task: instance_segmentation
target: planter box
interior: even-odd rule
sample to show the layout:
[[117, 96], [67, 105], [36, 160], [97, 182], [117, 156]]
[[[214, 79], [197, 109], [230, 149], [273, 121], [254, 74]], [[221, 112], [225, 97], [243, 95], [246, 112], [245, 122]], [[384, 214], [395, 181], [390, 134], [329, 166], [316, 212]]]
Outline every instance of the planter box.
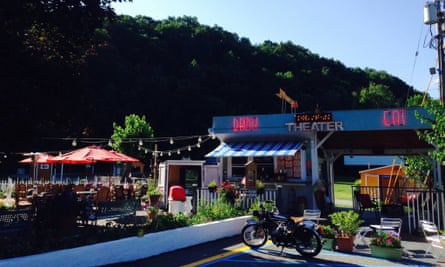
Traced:
[[392, 260], [400, 260], [403, 254], [403, 248], [393, 248], [381, 247], [373, 245], [370, 246], [371, 251], [371, 255], [375, 257], [387, 259]]
[[353, 252], [354, 242], [355, 237], [354, 236], [348, 237], [337, 236], [335, 239], [336, 243], [336, 250], [344, 252], [352, 253]]
[[243, 216], [224, 220], [201, 224], [148, 234], [142, 237], [133, 237], [81, 247], [33, 255], [2, 260], [0, 266], [65, 266], [68, 262], [70, 266], [99, 266], [142, 259], [183, 248], [224, 238], [239, 235], [247, 220], [252, 218], [252, 216]]
[[323, 249], [330, 250], [334, 250], [335, 246], [335, 239], [333, 238], [323, 238]]

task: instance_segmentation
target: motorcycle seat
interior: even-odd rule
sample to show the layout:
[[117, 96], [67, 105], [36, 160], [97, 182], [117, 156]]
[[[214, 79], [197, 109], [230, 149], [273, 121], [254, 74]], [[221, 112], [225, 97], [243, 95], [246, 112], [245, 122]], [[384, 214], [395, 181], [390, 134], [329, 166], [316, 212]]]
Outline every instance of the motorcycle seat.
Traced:
[[296, 224], [298, 224], [304, 221], [304, 217], [300, 217], [290, 216], [290, 219]]

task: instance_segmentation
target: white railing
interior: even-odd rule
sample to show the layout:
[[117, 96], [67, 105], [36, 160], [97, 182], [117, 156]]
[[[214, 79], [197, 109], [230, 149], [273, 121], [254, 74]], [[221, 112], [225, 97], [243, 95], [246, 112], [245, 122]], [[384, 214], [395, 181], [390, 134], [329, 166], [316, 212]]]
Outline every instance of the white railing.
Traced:
[[[259, 201], [263, 202], [264, 201], [276, 201], [277, 189], [270, 189], [266, 188], [263, 193], [257, 195], [256, 191], [242, 190], [237, 190], [236, 193], [240, 197], [236, 199], [239, 206], [245, 209], [249, 209], [253, 203]], [[219, 197], [219, 194], [216, 192], [211, 192], [206, 188], [197, 189], [197, 203], [203, 204], [205, 205], [214, 203]]]

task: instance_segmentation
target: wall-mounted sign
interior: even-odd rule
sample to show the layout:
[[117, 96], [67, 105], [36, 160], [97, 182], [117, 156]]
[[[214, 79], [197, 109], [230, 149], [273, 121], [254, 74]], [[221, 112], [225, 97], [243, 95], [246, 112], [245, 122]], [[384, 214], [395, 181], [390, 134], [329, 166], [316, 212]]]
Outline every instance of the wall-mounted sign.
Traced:
[[258, 124], [258, 117], [254, 116], [245, 116], [241, 117], [234, 117], [232, 120], [232, 128], [233, 132], [237, 132], [254, 131], [258, 130], [259, 125]]
[[405, 126], [406, 124], [406, 110], [404, 109], [397, 109], [395, 110], [385, 110], [383, 111], [383, 115], [382, 122], [385, 127], [398, 126]]
[[320, 113], [305, 113], [295, 114], [295, 119], [296, 123], [307, 122], [324, 122], [331, 121], [333, 120], [332, 113], [328, 112], [322, 112]]
[[311, 131], [315, 131], [319, 132], [326, 131], [344, 131], [343, 122], [341, 121], [330, 121], [326, 122], [310, 122], [294, 123], [296, 122], [291, 123], [287, 123], [285, 124], [288, 129], [289, 132]]

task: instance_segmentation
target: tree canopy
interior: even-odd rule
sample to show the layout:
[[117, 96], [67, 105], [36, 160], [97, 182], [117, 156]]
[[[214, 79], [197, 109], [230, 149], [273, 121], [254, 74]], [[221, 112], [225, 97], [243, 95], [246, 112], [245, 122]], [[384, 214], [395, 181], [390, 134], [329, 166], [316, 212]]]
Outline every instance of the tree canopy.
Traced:
[[213, 116], [223, 115], [280, 113], [282, 101], [275, 96], [280, 88], [299, 103], [298, 112], [311, 111], [317, 106], [324, 110], [406, 106], [406, 97], [419, 93], [399, 79], [381, 70], [348, 68], [339, 61], [325, 58], [291, 42], [277, 43], [268, 41], [253, 46], [248, 39], [226, 31], [220, 27], [203, 25], [194, 17], [170, 18], [158, 21], [148, 17], [116, 16], [110, 8], [111, 0], [91, 1], [55, 1], [7, 0], [0, 3], [0, 13], [4, 14], [1, 33], [2, 41], [0, 68], [4, 78], [0, 110], [2, 114], [0, 140], [0, 150], [7, 152], [47, 151], [63, 149], [70, 145], [59, 140], [68, 137], [110, 137], [113, 132], [112, 123], [130, 114], [139, 114], [150, 119], [150, 126], [161, 136], [206, 134]]

